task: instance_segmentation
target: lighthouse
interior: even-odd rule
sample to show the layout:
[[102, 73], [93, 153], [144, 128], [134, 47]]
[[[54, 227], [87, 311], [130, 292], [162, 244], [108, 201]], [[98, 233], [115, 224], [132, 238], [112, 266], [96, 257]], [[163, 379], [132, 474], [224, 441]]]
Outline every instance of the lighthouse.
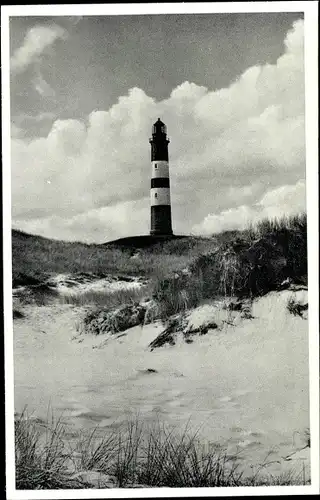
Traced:
[[149, 141], [151, 145], [151, 161], [152, 165], [151, 188], [151, 226], [150, 235], [165, 236], [169, 236], [173, 234], [172, 228], [170, 190], [169, 169], [168, 146], [170, 141], [167, 137], [167, 130], [165, 125], [159, 118], [152, 128], [152, 137]]

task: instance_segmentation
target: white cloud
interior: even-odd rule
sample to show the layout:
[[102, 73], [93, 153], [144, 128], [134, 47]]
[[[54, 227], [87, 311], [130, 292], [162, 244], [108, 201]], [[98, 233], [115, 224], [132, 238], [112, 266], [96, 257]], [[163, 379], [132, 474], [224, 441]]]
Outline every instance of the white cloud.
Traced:
[[36, 91], [43, 97], [55, 97], [55, 93], [54, 89], [46, 82], [39, 69], [32, 80], [32, 83]]
[[119, 237], [119, 226], [124, 233], [132, 235], [147, 234], [149, 229], [149, 197], [138, 201], [120, 203], [109, 207], [105, 207], [91, 210], [85, 213], [65, 217], [54, 215], [39, 219], [38, 218], [27, 220], [15, 220], [14, 227], [18, 228], [27, 232], [44, 236], [50, 235], [52, 238], [61, 239], [68, 241], [83, 241], [87, 243], [102, 243]]
[[31, 64], [39, 62], [40, 58], [44, 51], [54, 43], [58, 39], [66, 38], [68, 32], [58, 25], [55, 24], [51, 26], [36, 26], [28, 30], [23, 42], [22, 46], [16, 49], [11, 59], [11, 71], [16, 74], [23, 71]]
[[222, 211], [217, 214], [208, 214], [201, 223], [193, 227], [193, 234], [211, 235], [227, 230], [242, 229], [248, 228], [250, 224], [254, 224], [258, 221], [264, 218], [275, 218], [302, 213], [306, 210], [306, 201], [305, 194], [306, 188], [304, 180], [300, 180], [294, 185], [286, 185], [267, 192], [258, 203], [252, 206], [242, 205], [232, 209]]
[[[150, 147], [148, 143], [152, 124], [160, 115], [167, 125], [170, 138], [171, 187], [174, 231], [189, 233], [192, 228], [210, 224], [201, 222], [216, 216], [216, 226], [231, 225], [236, 218], [245, 220], [265, 193], [280, 187], [293, 185], [305, 175], [303, 25], [303, 21], [297, 21], [285, 40], [285, 51], [275, 64], [249, 68], [227, 88], [211, 91], [188, 81], [175, 88], [168, 99], [157, 102], [138, 88], [132, 89], [107, 111], [93, 111], [84, 123], [78, 120], [57, 120], [46, 138], [30, 140], [16, 139], [12, 140], [13, 215], [15, 221], [32, 221], [34, 228], [37, 220], [48, 236], [67, 235], [64, 224], [54, 226], [54, 220], [72, 220], [74, 225], [68, 226], [68, 235], [83, 239], [90, 235], [93, 218], [103, 228], [105, 239], [109, 239], [108, 234], [119, 237], [131, 234], [135, 227], [127, 223], [135, 214], [120, 210], [128, 204], [133, 208], [148, 197], [150, 179]], [[148, 203], [144, 201], [137, 220], [149, 221]], [[101, 224], [101, 216], [115, 218], [116, 224], [105, 221]], [[269, 214], [277, 203], [274, 198], [274, 205], [268, 205]], [[141, 233], [149, 229], [141, 222]], [[115, 217], [114, 206], [122, 217]], [[265, 202], [260, 212], [267, 210]], [[81, 224], [76, 228], [76, 221], [81, 219]]]

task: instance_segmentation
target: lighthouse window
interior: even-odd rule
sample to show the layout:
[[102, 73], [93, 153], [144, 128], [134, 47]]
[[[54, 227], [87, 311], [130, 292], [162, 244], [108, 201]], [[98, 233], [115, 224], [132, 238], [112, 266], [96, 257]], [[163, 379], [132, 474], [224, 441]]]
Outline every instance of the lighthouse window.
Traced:
[[155, 198], [157, 198], [157, 193], [155, 193]]
[[156, 170], [158, 168], [158, 164], [156, 162], [155, 166]]

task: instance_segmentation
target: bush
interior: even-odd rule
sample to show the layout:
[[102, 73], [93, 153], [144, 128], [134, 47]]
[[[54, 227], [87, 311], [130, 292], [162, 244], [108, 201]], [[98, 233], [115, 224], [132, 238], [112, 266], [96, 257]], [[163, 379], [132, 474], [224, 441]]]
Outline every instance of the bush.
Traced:
[[143, 324], [145, 318], [147, 307], [138, 303], [134, 303], [130, 305], [125, 305], [113, 310], [101, 309], [97, 309], [87, 313], [83, 320], [82, 329], [83, 333], [90, 333], [94, 335], [109, 334], [113, 335], [119, 333], [135, 326]]

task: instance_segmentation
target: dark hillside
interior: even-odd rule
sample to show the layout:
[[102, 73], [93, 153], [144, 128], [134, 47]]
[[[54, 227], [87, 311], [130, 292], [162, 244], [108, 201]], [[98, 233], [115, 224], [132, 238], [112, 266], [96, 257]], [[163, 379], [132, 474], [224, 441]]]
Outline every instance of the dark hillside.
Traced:
[[180, 240], [184, 238], [188, 238], [188, 236], [178, 235], [164, 236], [160, 236], [142, 235], [140, 236], [135, 236], [123, 238], [104, 243], [103, 245], [107, 247], [118, 247], [130, 249], [139, 249], [148, 248], [158, 244], [162, 244], [167, 242], [176, 240]]
[[157, 278], [175, 270], [183, 269], [194, 256], [213, 246], [213, 240], [189, 237], [164, 239], [145, 237], [126, 238], [106, 244], [88, 244], [77, 242], [68, 242], [50, 239], [28, 234], [21, 231], [12, 230], [12, 239], [13, 286], [38, 284], [44, 281], [53, 274], [66, 273], [91, 273], [102, 277], [108, 274], [135, 276], [144, 276], [150, 278]]

